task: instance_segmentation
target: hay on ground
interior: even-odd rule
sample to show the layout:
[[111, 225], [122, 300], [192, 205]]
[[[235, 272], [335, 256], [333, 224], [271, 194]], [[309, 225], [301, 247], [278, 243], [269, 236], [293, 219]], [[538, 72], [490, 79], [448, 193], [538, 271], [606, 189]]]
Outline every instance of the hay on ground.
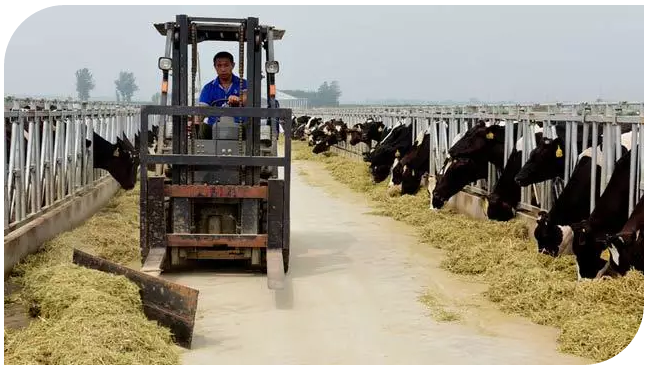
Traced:
[[427, 190], [421, 189], [416, 196], [389, 197], [387, 183], [372, 184], [367, 164], [334, 155], [328, 157], [313, 155], [305, 144], [293, 141], [293, 148], [300, 158], [323, 163], [334, 178], [354, 190], [365, 194], [374, 202], [375, 214], [387, 216], [417, 227], [420, 241], [446, 251], [446, 256], [441, 263], [444, 268], [455, 273], [477, 276], [489, 285], [484, 295], [506, 312], [522, 315], [539, 324], [555, 326], [560, 329], [559, 350], [598, 362], [610, 359], [625, 348], [636, 334], [643, 316], [644, 294], [643, 274], [633, 271], [623, 277], [609, 280], [578, 282], [573, 257], [552, 258], [538, 253], [524, 225], [517, 221], [501, 222], [476, 220], [447, 209], [436, 211], [430, 210]]
[[28, 257], [15, 268], [10, 279], [23, 289], [5, 300], [21, 303], [34, 319], [26, 328], [15, 330], [5, 330], [5, 364], [179, 364], [179, 348], [173, 343], [170, 331], [153, 321], [149, 321], [143, 313], [138, 287], [125, 277], [78, 266], [71, 263], [73, 249], [78, 248], [107, 259], [135, 268], [139, 267], [139, 186], [128, 192], [122, 190], [100, 211], [76, 229], [62, 234], [45, 244], [41, 251]]

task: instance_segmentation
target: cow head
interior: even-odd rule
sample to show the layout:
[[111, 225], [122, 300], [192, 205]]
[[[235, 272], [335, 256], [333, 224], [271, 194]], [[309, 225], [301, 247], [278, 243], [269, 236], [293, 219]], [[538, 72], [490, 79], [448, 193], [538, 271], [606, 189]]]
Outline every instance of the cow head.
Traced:
[[[133, 156], [134, 152], [134, 148], [130, 143], [119, 138], [117, 138], [116, 144], [112, 144], [94, 132], [93, 139], [94, 143], [93, 156], [93, 167], [100, 168], [108, 171], [113, 178], [118, 182], [123, 189], [129, 190], [134, 188], [136, 181], [136, 177], [139, 161]], [[91, 142], [86, 139], [86, 147], [90, 146]]]
[[371, 179], [374, 184], [376, 184], [380, 183], [389, 177], [390, 172], [391, 168], [391, 165], [387, 164], [388, 165], [372, 165], [371, 168]]
[[385, 129], [385, 125], [380, 121], [368, 121], [362, 126], [362, 132], [361, 141], [366, 142], [368, 145], [372, 140], [379, 141]]
[[610, 265], [610, 254], [604, 254], [607, 250], [604, 240], [597, 239], [595, 232], [591, 227], [590, 222], [586, 220], [571, 225], [574, 234], [573, 241], [573, 251], [576, 258], [578, 274], [579, 279], [584, 278], [592, 279], [601, 277], [608, 269]]
[[620, 233], [612, 235], [606, 235], [606, 244], [610, 257], [610, 266], [613, 271], [619, 274], [624, 275], [630, 270], [631, 266], [631, 262], [630, 262], [634, 255], [635, 260], [641, 265], [634, 268], [638, 268], [643, 272], [643, 264], [640, 263], [643, 261], [643, 251], [644, 247], [643, 240], [643, 230], [641, 229], [636, 231], [627, 233]]
[[432, 206], [437, 209], [442, 208], [445, 203], [453, 196], [460, 191], [467, 185], [485, 176], [487, 166], [486, 162], [482, 160], [478, 161], [468, 158], [458, 158], [456, 159], [448, 159], [441, 173], [437, 175], [436, 184], [432, 196]]
[[535, 149], [531, 151], [529, 159], [524, 165], [515, 177], [515, 182], [519, 185], [523, 187], [558, 177], [562, 176], [564, 171], [564, 154], [565, 148], [563, 140], [559, 138], [554, 139], [544, 138]]
[[362, 124], [355, 124], [353, 127], [347, 130], [347, 138], [350, 144], [354, 146], [361, 142], [362, 142], [362, 137], [363, 129]]
[[389, 185], [390, 187], [396, 185], [400, 185], [402, 180], [403, 170], [403, 166], [401, 162], [401, 156], [399, 152], [400, 151], [397, 151], [392, 165], [390, 170], [391, 174], [391, 179]]
[[506, 221], [510, 220], [514, 218], [516, 214], [516, 205], [513, 205], [506, 201], [496, 193], [492, 193], [487, 196], [488, 202], [487, 213], [488, 219], [499, 221]]
[[412, 195], [416, 194], [419, 189], [421, 185], [421, 177], [427, 172], [423, 171], [415, 170], [408, 166], [404, 165], [402, 170], [401, 189], [401, 194], [403, 195], [407, 194]]
[[486, 126], [483, 120], [480, 120], [477, 124], [468, 130], [449, 150], [449, 155], [454, 158], [459, 157], [465, 157], [477, 155], [483, 152], [498, 142], [503, 142], [504, 136], [504, 127], [497, 125]]
[[573, 232], [570, 227], [565, 227], [556, 225], [549, 219], [548, 215], [545, 211], [541, 211], [538, 216], [536, 227], [534, 231], [534, 236], [537, 242], [538, 248], [538, 252], [555, 257], [564, 253], [571, 253], [571, 249], [573, 237]]

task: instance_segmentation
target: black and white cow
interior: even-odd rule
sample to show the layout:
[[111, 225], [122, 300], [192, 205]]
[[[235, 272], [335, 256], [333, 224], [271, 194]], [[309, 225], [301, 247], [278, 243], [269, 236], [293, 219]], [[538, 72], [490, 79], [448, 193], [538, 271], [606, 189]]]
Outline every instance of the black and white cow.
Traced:
[[[492, 220], [503, 221], [507, 221], [515, 217], [518, 203], [521, 201], [521, 188], [515, 181], [515, 177], [521, 168], [522, 164], [522, 152], [523, 138], [520, 138], [516, 143], [509, 156], [506, 165], [502, 171], [495, 185], [493, 190], [487, 197], [488, 202], [487, 213], [488, 218]], [[535, 142], [537, 146], [542, 140], [542, 128], [536, 125], [534, 129], [535, 137]]]
[[403, 156], [396, 157], [392, 166], [389, 187], [399, 187], [401, 195], [409, 194], [414, 196], [422, 184], [422, 181], [426, 181], [429, 169], [430, 151], [430, 136], [429, 129], [419, 133], [411, 149]]
[[[529, 155], [529, 158], [520, 170], [515, 180], [520, 186], [525, 187], [537, 183], [557, 178], [564, 178], [565, 160], [564, 152], [566, 151], [565, 138], [565, 127], [561, 126], [556, 126], [556, 130], [557, 138], [552, 139], [546, 138], [533, 149]], [[576, 141], [576, 153], [582, 154], [584, 149], [590, 146], [584, 146], [581, 140]], [[577, 137], [582, 138], [583, 127], [580, 125], [577, 130]], [[597, 137], [597, 143], [602, 144], [603, 135], [601, 132]], [[585, 143], [591, 143], [592, 133], [590, 130]], [[622, 133], [626, 133], [628, 128], [622, 127]]]
[[412, 146], [412, 125], [399, 122], [393, 127], [385, 137], [368, 155], [370, 164], [370, 168], [372, 176], [373, 183], [380, 183], [389, 177], [390, 171], [395, 158], [399, 154], [407, 153]]
[[[570, 232], [564, 226], [582, 221], [590, 216], [590, 202], [592, 155], [591, 147], [580, 154], [575, 167], [569, 180], [549, 212], [540, 212], [534, 234], [538, 246], [538, 251], [549, 255], [556, 256], [564, 254], [572, 254]], [[595, 204], [599, 201], [601, 173], [604, 158], [599, 146], [597, 152], [597, 161], [595, 175]], [[621, 136], [622, 142], [622, 155], [631, 147], [631, 138], [630, 133], [626, 133]]]
[[606, 237], [609, 254], [610, 269], [614, 274], [624, 275], [632, 268], [644, 272], [644, 199], [642, 196], [630, 216], [621, 230], [617, 233]]
[[[619, 232], [627, 220], [627, 215], [630, 163], [630, 151], [624, 154], [616, 163], [611, 178], [602, 195], [597, 201], [594, 209], [587, 219], [578, 222], [565, 225], [544, 225], [543, 229], [547, 232], [544, 238], [545, 244], [550, 245], [542, 248], [548, 248], [552, 251], [572, 252], [576, 257], [578, 278], [594, 278], [602, 276], [609, 266], [609, 262], [601, 258], [601, 254], [606, 248], [606, 235]], [[546, 219], [546, 214], [542, 213], [538, 221], [539, 225], [544, 224], [542, 219]]]
[[627, 221], [629, 192], [630, 160], [631, 151], [627, 151], [617, 162], [609, 182], [590, 216], [587, 220], [570, 225], [574, 234], [572, 247], [577, 263], [579, 278], [597, 278], [602, 276], [609, 267], [609, 258], [603, 258], [602, 254], [606, 247], [606, 235], [618, 233]]
[[487, 161], [495, 165], [498, 169], [502, 170], [504, 159], [505, 127], [503, 122], [492, 125], [487, 125], [483, 120], [479, 120], [477, 124], [470, 128], [448, 151], [449, 155], [453, 158], [464, 157], [469, 158], [486, 157]]
[[124, 190], [129, 190], [134, 188], [136, 181], [139, 158], [134, 156], [135, 148], [127, 141], [118, 138], [114, 145], [94, 132], [92, 142], [86, 139], [86, 148], [93, 144], [93, 167], [106, 170], [120, 185]]
[[432, 193], [432, 205], [434, 209], [441, 209], [450, 198], [462, 190], [465, 186], [478, 180], [487, 178], [488, 170], [488, 162], [483, 158], [478, 157], [474, 158], [470, 157], [464, 157], [452, 158], [448, 157], [442, 170], [435, 175], [436, 180], [434, 189]]
[[[114, 179], [119, 183], [121, 187], [128, 190], [134, 187], [136, 175], [136, 169], [139, 164], [137, 152], [131, 143], [118, 138], [116, 144], [112, 144], [94, 132], [92, 141], [85, 139], [86, 149], [90, 146], [92, 142], [99, 143], [94, 145], [93, 160], [93, 168], [102, 169], [107, 170]], [[9, 161], [11, 132], [11, 126], [5, 120], [5, 128], [7, 152], [7, 162]], [[38, 122], [34, 127], [39, 133], [40, 142], [35, 145], [42, 151], [43, 130], [44, 126], [42, 122]], [[21, 153], [24, 159], [26, 156], [28, 133], [24, 128], [23, 135], [21, 135], [25, 152]], [[56, 125], [52, 125], [52, 133], [51, 150], [54, 149], [54, 139], [56, 131]]]

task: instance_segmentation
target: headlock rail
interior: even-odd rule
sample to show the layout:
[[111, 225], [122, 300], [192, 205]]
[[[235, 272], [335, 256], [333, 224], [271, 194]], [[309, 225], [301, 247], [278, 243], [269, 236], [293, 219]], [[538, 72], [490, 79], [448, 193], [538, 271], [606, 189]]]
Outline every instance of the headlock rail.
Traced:
[[25, 99], [14, 99], [6, 97], [4, 111], [5, 124], [4, 221], [5, 235], [45, 213], [52, 208], [82, 192], [88, 191], [111, 175], [105, 170], [95, 169], [93, 165], [94, 147], [93, 132], [113, 145], [120, 139], [133, 144], [139, 131], [140, 106], [110, 102], [66, 102]]
[[[559, 153], [565, 158], [564, 175], [522, 188], [522, 199], [517, 208], [527, 211], [549, 210], [570, 178], [578, 160], [579, 150], [599, 147], [599, 151], [592, 151], [591, 175], [595, 174], [597, 161], [601, 167], [600, 188], [590, 181], [590, 211], [594, 209], [596, 188], [602, 193], [613, 172], [615, 162], [622, 156], [622, 144], [628, 149], [637, 148], [631, 155], [630, 193], [628, 209], [629, 215], [643, 193], [643, 170], [644, 120], [643, 103], [635, 102], [566, 103], [521, 105], [405, 106], [373, 106], [346, 108], [294, 109], [294, 116], [306, 115], [321, 118], [325, 121], [335, 119], [344, 121], [349, 128], [368, 119], [383, 122], [386, 127], [392, 127], [398, 123], [412, 125], [412, 144], [419, 133], [427, 130], [430, 134], [430, 163], [429, 174], [433, 177], [441, 170], [455, 138], [464, 134], [481, 120], [489, 124], [504, 126], [505, 134], [503, 165], [505, 166], [513, 148], [522, 151], [522, 164], [528, 160], [531, 152], [536, 146], [536, 133], [542, 132], [542, 137], [552, 139], [560, 137], [566, 146]], [[484, 196], [488, 195], [494, 188], [500, 173], [490, 162], [487, 181], [477, 181], [463, 190]], [[361, 158], [370, 148], [362, 142], [353, 147], [345, 141], [334, 145], [337, 150]], [[373, 141], [372, 148], [378, 143]]]

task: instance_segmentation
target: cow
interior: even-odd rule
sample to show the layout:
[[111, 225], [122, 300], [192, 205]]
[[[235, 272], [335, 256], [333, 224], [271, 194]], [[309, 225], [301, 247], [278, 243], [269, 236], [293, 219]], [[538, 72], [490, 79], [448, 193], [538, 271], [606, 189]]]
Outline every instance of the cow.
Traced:
[[[581, 221], [587, 218], [590, 214], [591, 166], [592, 168], [591, 147], [580, 154], [571, 176], [560, 195], [549, 212], [540, 212], [534, 234], [540, 252], [553, 256], [572, 253], [571, 244], [560, 243], [570, 239], [569, 234], [560, 227]], [[604, 159], [599, 147], [597, 151], [597, 163], [595, 167], [595, 180], [594, 185], [595, 205], [599, 200], [602, 164]], [[624, 133], [622, 137], [622, 154], [627, 153], [629, 147], [630, 133]]]
[[632, 268], [642, 272], [644, 271], [644, 239], [643, 235], [644, 225], [644, 198], [642, 196], [628, 219], [620, 231], [615, 234], [608, 234], [606, 237], [606, 244], [608, 247], [609, 255], [610, 271], [617, 275], [624, 275]]
[[488, 173], [487, 160], [480, 157], [473, 158], [467, 157], [462, 157], [454, 158], [448, 157], [441, 171], [436, 173], [436, 183], [432, 195], [432, 205], [434, 209], [441, 209], [448, 200], [463, 189], [467, 185], [480, 179], [485, 179]]
[[86, 140], [86, 149], [93, 145], [93, 167], [106, 170], [119, 184], [124, 190], [129, 190], [134, 188], [136, 181], [139, 158], [134, 156], [135, 150], [131, 144], [118, 137], [115, 145], [103, 138], [95, 132], [93, 132], [93, 141]]
[[292, 119], [292, 133], [290, 133], [292, 139], [296, 139], [295, 140], [303, 138], [305, 126], [311, 118], [310, 116], [298, 116], [300, 117], [293, 116]]
[[398, 123], [392, 127], [386, 127], [380, 131], [379, 136], [377, 141], [378, 143], [375, 147], [366, 152], [363, 152], [363, 161], [369, 163], [371, 163], [371, 159], [376, 149], [380, 144], [382, 142], [387, 138], [395, 127], [400, 126], [400, 123]]
[[381, 182], [388, 178], [393, 163], [398, 153], [402, 154], [407, 153], [412, 146], [412, 124], [401, 124], [399, 121], [392, 129], [386, 137], [377, 145], [375, 149], [370, 152], [370, 168], [372, 176], [372, 182], [376, 184]]
[[505, 128], [502, 124], [491, 125], [487, 125], [483, 120], [479, 120], [477, 124], [470, 128], [455, 144], [450, 147], [448, 153], [452, 158], [486, 156], [488, 161], [493, 164], [499, 169], [503, 168], [504, 156]]
[[[509, 156], [506, 165], [502, 171], [495, 185], [493, 190], [487, 197], [488, 204], [487, 211], [487, 215], [489, 219], [499, 221], [507, 221], [515, 217], [517, 206], [521, 199], [521, 188], [515, 181], [515, 177], [521, 168], [522, 164], [522, 137], [516, 143]], [[542, 139], [542, 130], [539, 126], [535, 126], [535, 140], [536, 146]]]
[[419, 133], [412, 148], [403, 156], [397, 156], [394, 161], [391, 171], [391, 178], [389, 183], [389, 187], [399, 186], [401, 195], [407, 194], [411, 195], [415, 195], [421, 185], [421, 180], [425, 177], [429, 170], [430, 148], [430, 134], [428, 129]]
[[[548, 138], [544, 138], [542, 142], [529, 154], [529, 158], [514, 179], [520, 186], [525, 187], [537, 183], [556, 178], [562, 179], [564, 176], [565, 163], [564, 152], [566, 150], [565, 141], [565, 128], [557, 125], [557, 138], [552, 139]], [[576, 152], [581, 154], [585, 153], [582, 141], [579, 139], [576, 143]], [[579, 126], [577, 132], [578, 138], [582, 138], [583, 127]], [[603, 138], [602, 133], [597, 136], [597, 143], [601, 144]], [[622, 133], [629, 134], [626, 126], [621, 126]], [[592, 134], [590, 130], [586, 142], [591, 143]], [[622, 134], [622, 142], [625, 138]], [[592, 154], [585, 154], [590, 156]]]
[[455, 136], [448, 152], [449, 155], [442, 171], [436, 175], [436, 184], [432, 194], [432, 205], [434, 209], [439, 209], [453, 196], [469, 184], [478, 180], [488, 178], [488, 163], [494, 164], [499, 171], [503, 165], [505, 130], [502, 124], [491, 125], [480, 119], [477, 124], [463, 134]]
[[[597, 278], [603, 276], [610, 263], [601, 258], [601, 253], [606, 249], [605, 238], [607, 234], [616, 233], [622, 228], [626, 221], [629, 190], [630, 159], [631, 151], [628, 151], [617, 161], [610, 180], [603, 193], [597, 201], [594, 210], [587, 219], [566, 225], [554, 225], [552, 232], [545, 236], [545, 240], [554, 245], [553, 250], [571, 251], [576, 257], [578, 279], [587, 278]], [[547, 216], [543, 213], [539, 219]]]

